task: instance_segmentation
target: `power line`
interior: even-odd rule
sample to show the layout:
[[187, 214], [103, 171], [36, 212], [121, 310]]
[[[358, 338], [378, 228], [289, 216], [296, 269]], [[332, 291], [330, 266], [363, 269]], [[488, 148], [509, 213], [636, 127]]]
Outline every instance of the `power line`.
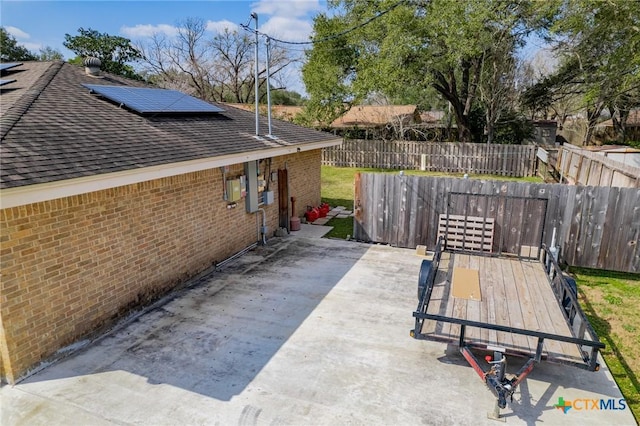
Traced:
[[397, 8], [399, 6], [408, 0], [400, 0], [384, 11], [378, 13], [372, 17], [353, 27], [339, 33], [314, 40], [301, 42], [302, 41], [288, 41], [275, 38], [270, 36], [255, 29], [248, 28], [248, 25], [241, 25], [242, 28], [250, 32], [255, 32], [272, 40], [283, 44], [296, 45], [310, 45], [330, 41], [348, 34], [361, 28], [378, 19]]

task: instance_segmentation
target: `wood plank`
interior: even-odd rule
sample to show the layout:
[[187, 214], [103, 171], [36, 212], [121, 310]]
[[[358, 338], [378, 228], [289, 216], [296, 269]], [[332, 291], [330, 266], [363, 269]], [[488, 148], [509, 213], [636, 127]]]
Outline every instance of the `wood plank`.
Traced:
[[[524, 325], [523, 317], [518, 300], [518, 294], [515, 286], [512, 265], [514, 261], [503, 259], [497, 259], [499, 264], [499, 270], [501, 273], [503, 282], [505, 299], [502, 305], [497, 305], [498, 309], [507, 311], [507, 325], [511, 327], [523, 329]], [[518, 350], [525, 351], [529, 351], [528, 339], [524, 335], [512, 334], [513, 346]]]
[[[510, 261], [514, 276], [514, 285], [517, 291], [519, 305], [523, 318], [524, 328], [533, 331], [540, 331], [541, 329], [536, 313], [536, 300], [526, 280], [522, 265], [525, 262], [517, 261]], [[531, 352], [535, 353], [537, 345], [537, 339], [533, 337], [527, 337], [528, 346]]]
[[[569, 326], [551, 288], [547, 277], [543, 270], [533, 268], [533, 272], [539, 284], [538, 288], [541, 294], [541, 298], [547, 308], [546, 312], [550, 317], [552, 325], [552, 333], [560, 335], [572, 337], [573, 335]], [[582, 358], [577, 345], [569, 343], [554, 341], [549, 347], [548, 356], [552, 359], [570, 360], [579, 363]]]
[[[605, 215], [604, 222], [609, 224], [614, 223], [616, 210], [620, 192], [619, 188], [609, 188], [609, 195], [606, 203], [604, 217]], [[607, 251], [611, 244], [614, 237], [614, 233], [609, 231], [603, 233], [600, 244], [600, 249], [598, 254], [597, 267], [604, 269], [610, 260]]]
[[[482, 305], [486, 306], [484, 301], [485, 297], [481, 294], [480, 300], [467, 300], [467, 319], [473, 321], [482, 322], [482, 317], [481, 313], [483, 309]], [[470, 340], [476, 341], [480, 341], [483, 333], [487, 336], [486, 330], [474, 327], [469, 327], [468, 329], [467, 335]], [[469, 258], [468, 269], [478, 271], [478, 278], [480, 278], [479, 272], [480, 268], [480, 260], [479, 256], [470, 256]], [[480, 287], [480, 283], [478, 283], [478, 289], [481, 293]]]
[[[521, 265], [523, 269], [523, 273], [532, 298], [536, 301], [536, 307], [535, 312], [540, 331], [551, 333], [555, 332], [555, 327], [553, 323], [554, 316], [550, 315], [547, 306], [539, 306], [546, 300], [543, 296], [544, 287], [550, 286], [544, 273], [539, 274], [540, 265], [536, 262], [523, 262]], [[556, 356], [563, 353], [563, 349], [560, 342], [552, 340], [546, 340], [544, 343], [544, 351], [546, 355], [553, 354]]]
[[[466, 319], [467, 305], [467, 299], [456, 298], [453, 296], [453, 292], [451, 292], [449, 297], [453, 308], [451, 313], [451, 317], [461, 319]], [[467, 267], [469, 263], [469, 256], [461, 254], [456, 254], [454, 258], [454, 263], [453, 267]], [[455, 337], [455, 336], [459, 336], [460, 330], [460, 324], [450, 324], [450, 334]]]
[[[481, 307], [481, 321], [491, 324], [497, 324], [496, 317], [496, 311], [495, 292], [496, 281], [493, 276], [493, 270], [490, 258], [484, 257], [479, 258], [481, 278], [481, 291], [483, 295], [483, 299]], [[481, 335], [481, 339], [487, 342], [488, 345], [498, 345], [497, 336], [497, 332], [494, 330], [482, 330]]]
[[623, 270], [627, 264], [635, 272], [639, 272], [640, 258], [635, 256], [640, 236], [640, 189], [625, 188], [620, 190], [619, 201], [616, 207], [616, 217], [614, 220], [615, 228], [609, 232], [614, 231], [617, 236], [614, 246], [609, 248], [609, 256], [614, 258], [613, 266], [615, 270]]
[[[509, 312], [506, 308], [505, 304], [507, 297], [504, 280], [501, 267], [500, 266], [500, 259], [492, 257], [485, 259], [489, 265], [489, 269], [494, 283], [493, 304], [494, 308], [495, 324], [509, 327], [512, 323], [509, 319]], [[496, 332], [497, 342], [498, 346], [509, 347], [513, 346], [513, 338], [511, 334], [512, 333]]]

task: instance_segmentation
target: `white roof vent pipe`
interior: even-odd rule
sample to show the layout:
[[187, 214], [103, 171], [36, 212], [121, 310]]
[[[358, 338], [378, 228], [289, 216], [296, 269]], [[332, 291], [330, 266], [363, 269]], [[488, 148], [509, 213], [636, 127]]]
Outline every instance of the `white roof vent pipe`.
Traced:
[[100, 76], [100, 71], [101, 63], [100, 59], [99, 59], [95, 57], [88, 57], [84, 59], [85, 72], [87, 75], [95, 77]]

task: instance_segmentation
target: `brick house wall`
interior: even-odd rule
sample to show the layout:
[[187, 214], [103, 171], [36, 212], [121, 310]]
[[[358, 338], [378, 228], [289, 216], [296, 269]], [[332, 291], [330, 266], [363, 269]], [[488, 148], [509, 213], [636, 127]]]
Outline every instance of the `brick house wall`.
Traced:
[[[12, 384], [39, 363], [55, 354], [58, 349], [102, 330], [132, 311], [150, 303], [188, 279], [257, 241], [257, 214], [246, 214], [243, 201], [234, 209], [227, 209], [223, 196], [222, 172], [218, 168], [54, 200], [0, 210], [0, 266], [3, 274], [0, 283], [0, 361], [3, 377]], [[289, 194], [297, 197], [300, 207], [320, 203], [320, 149], [272, 159], [271, 170], [287, 167], [289, 174]], [[274, 191], [276, 203], [265, 207], [270, 236], [278, 224], [277, 182], [273, 182], [270, 189]], [[243, 164], [230, 166], [228, 177], [243, 174]]]

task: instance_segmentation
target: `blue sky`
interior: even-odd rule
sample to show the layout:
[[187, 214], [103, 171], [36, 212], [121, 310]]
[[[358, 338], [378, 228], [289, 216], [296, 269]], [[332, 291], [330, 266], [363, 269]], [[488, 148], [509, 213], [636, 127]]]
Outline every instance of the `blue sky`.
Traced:
[[[307, 41], [312, 31], [312, 18], [320, 12], [326, 10], [326, 0], [256, 0], [252, 1], [232, 0], [165, 1], [159, 0], [133, 1], [117, 0], [54, 1], [0, 0], [0, 23], [19, 43], [35, 53], [47, 46], [60, 51], [67, 60], [76, 55], [63, 47], [64, 34], [77, 35], [80, 27], [93, 29], [103, 33], [127, 37], [135, 43], [141, 42], [155, 33], [163, 33], [169, 36], [175, 34], [177, 24], [189, 18], [200, 18], [207, 22], [207, 29], [213, 33], [225, 29], [240, 29], [240, 24], [246, 24], [252, 12], [258, 13], [260, 30], [276, 38], [291, 41]], [[298, 68], [288, 73], [288, 88], [304, 93]]]
[[135, 40], [147, 37], [154, 32], [164, 32], [170, 35], [177, 23], [191, 17], [201, 18], [208, 22], [209, 30], [214, 31], [227, 27], [233, 27], [247, 22], [252, 11], [258, 13], [261, 30], [275, 37], [292, 41], [307, 40], [312, 30], [312, 17], [321, 11], [326, 10], [326, 2], [318, 0], [266, 0], [244, 1], [223, 0], [193, 1], [95, 1], [91, 0], [79, 1], [53, 1], [1, 0], [0, 5], [0, 24], [24, 46], [37, 53], [41, 47], [49, 46], [61, 51], [67, 60], [75, 55], [63, 47], [65, 32], [75, 36], [79, 27], [89, 28], [114, 35], [119, 35]]

